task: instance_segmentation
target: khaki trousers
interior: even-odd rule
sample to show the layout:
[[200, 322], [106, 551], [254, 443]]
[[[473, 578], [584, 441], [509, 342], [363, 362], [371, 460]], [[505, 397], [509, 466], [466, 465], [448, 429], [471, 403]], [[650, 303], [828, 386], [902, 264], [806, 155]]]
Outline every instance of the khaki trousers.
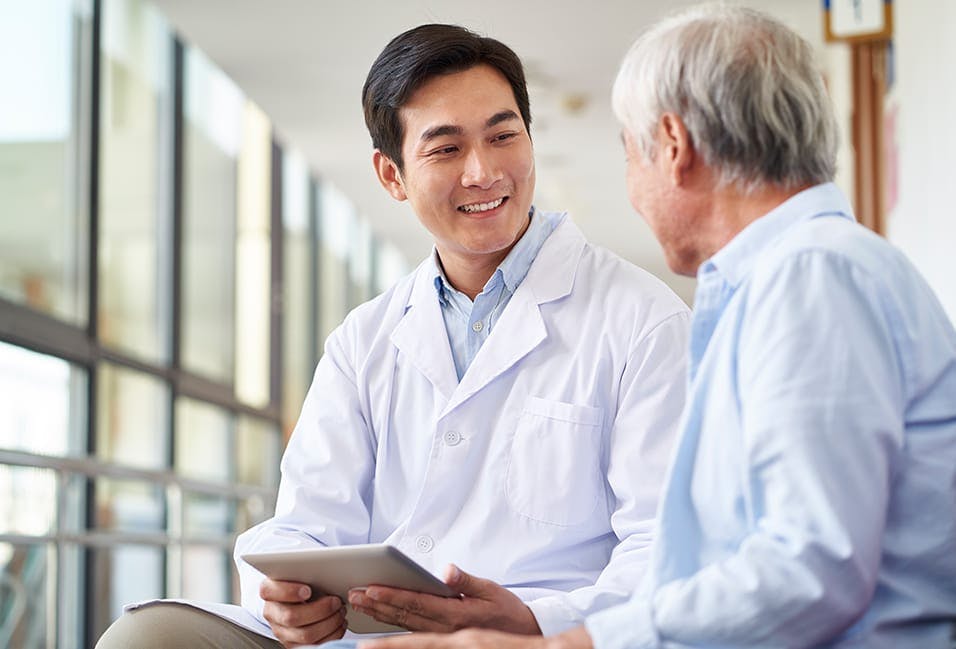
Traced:
[[96, 649], [283, 649], [281, 643], [245, 629], [227, 620], [201, 610], [185, 605], [173, 603], [157, 603], [125, 613], [108, 628], [96, 645]]

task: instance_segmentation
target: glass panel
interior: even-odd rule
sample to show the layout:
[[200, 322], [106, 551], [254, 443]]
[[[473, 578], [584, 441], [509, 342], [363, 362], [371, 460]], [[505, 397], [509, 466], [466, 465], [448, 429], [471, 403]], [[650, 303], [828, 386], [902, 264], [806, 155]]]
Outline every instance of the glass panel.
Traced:
[[165, 358], [168, 338], [165, 323], [169, 301], [169, 207], [172, 129], [171, 68], [172, 39], [167, 25], [155, 8], [138, 0], [107, 0], [103, 7], [101, 89], [99, 293], [99, 336], [108, 344], [157, 362]]
[[284, 155], [282, 168], [283, 176], [283, 280], [283, 382], [281, 412], [283, 432], [286, 438], [291, 433], [303, 403], [315, 362], [315, 350], [310, 341], [314, 286], [310, 264], [310, 180], [304, 159], [296, 151]]
[[234, 507], [231, 501], [221, 497], [194, 493], [187, 493], [184, 497], [184, 536], [192, 538], [216, 538], [228, 536], [232, 531], [233, 513]]
[[270, 234], [271, 194], [271, 136], [269, 123], [263, 112], [248, 102], [243, 112], [243, 137], [238, 167], [239, 177], [237, 258], [236, 273], [237, 290], [236, 301], [236, 369], [235, 384], [237, 398], [254, 406], [263, 407], [270, 403], [270, 384], [271, 248]]
[[98, 369], [98, 413], [96, 451], [98, 457], [106, 461], [145, 468], [161, 468], [167, 466], [168, 429], [170, 401], [168, 387], [164, 382], [149, 375], [103, 362]]
[[57, 483], [55, 471], [33, 467], [12, 466], [0, 464], [0, 534], [47, 535], [55, 532], [57, 516]]
[[37, 2], [0, 1], [0, 116], [0, 246], [0, 296], [77, 324], [87, 323], [86, 233], [88, 228], [84, 194], [87, 183], [86, 100], [89, 90], [89, 71], [82, 65], [88, 57], [89, 37], [89, 6], [65, 0]]
[[76, 534], [86, 533], [87, 528], [87, 495], [89, 480], [86, 476], [79, 474], [67, 474], [59, 479], [58, 488], [62, 490], [60, 494], [63, 509], [58, 512], [57, 528], [61, 533]]
[[110, 548], [97, 548], [89, 550], [92, 560], [93, 597], [88, 601], [93, 637], [99, 637], [113, 621], [121, 615], [123, 604], [137, 601], [162, 597], [164, 585], [163, 571], [165, 550], [161, 547], [137, 545], [120, 545]]
[[185, 476], [222, 482], [227, 482], [234, 473], [233, 462], [233, 419], [230, 413], [219, 407], [186, 398], [178, 398], [176, 406], [175, 467], [177, 472]]
[[375, 294], [385, 291], [410, 272], [410, 268], [406, 259], [392, 243], [385, 241], [379, 241], [377, 248], [377, 257], [375, 265]]
[[95, 491], [95, 526], [99, 529], [114, 531], [139, 533], [154, 532], [162, 533], [164, 529], [164, 495], [160, 485], [135, 481], [101, 478], [96, 480]]
[[229, 602], [231, 597], [229, 592], [230, 574], [232, 563], [230, 553], [217, 547], [199, 546], [186, 546], [183, 550], [183, 597], [198, 600], [220, 602]]
[[84, 627], [83, 616], [85, 612], [84, 602], [86, 598], [85, 587], [85, 553], [82, 547], [72, 544], [62, 544], [59, 549], [58, 568], [58, 585], [55, 602], [58, 613], [58, 620], [56, 626], [58, 637], [57, 647], [61, 649], [80, 649], [87, 646], [82, 634]]
[[57, 563], [56, 550], [54, 544], [16, 544], [0, 543], [0, 647], [15, 647], [25, 649], [40, 649], [54, 645], [56, 636], [56, 569]]
[[85, 452], [86, 385], [86, 373], [65, 361], [0, 342], [0, 414], [0, 448], [47, 455], [78, 455]]
[[267, 499], [258, 496], [254, 496], [249, 498], [241, 500], [238, 507], [236, 519], [235, 530], [242, 531], [248, 529], [272, 516], [274, 512], [275, 498]]
[[241, 127], [244, 102], [238, 88], [194, 48], [186, 52], [185, 67], [184, 177], [182, 312], [182, 364], [188, 369], [224, 383], [231, 383], [234, 377], [237, 162], [241, 140]]
[[278, 483], [281, 445], [278, 431], [273, 423], [240, 415], [237, 428], [238, 482], [266, 487], [277, 487]]
[[328, 183], [323, 183], [319, 192], [319, 231], [321, 242], [318, 262], [319, 292], [319, 313], [318, 342], [321, 349], [328, 334], [343, 321], [348, 309], [348, 287], [349, 283], [348, 266], [349, 239], [354, 215], [352, 207], [344, 195]]
[[349, 264], [349, 309], [365, 302], [371, 297], [370, 288], [372, 257], [372, 240], [371, 231], [365, 219], [354, 218], [352, 222], [352, 233], [350, 237]]

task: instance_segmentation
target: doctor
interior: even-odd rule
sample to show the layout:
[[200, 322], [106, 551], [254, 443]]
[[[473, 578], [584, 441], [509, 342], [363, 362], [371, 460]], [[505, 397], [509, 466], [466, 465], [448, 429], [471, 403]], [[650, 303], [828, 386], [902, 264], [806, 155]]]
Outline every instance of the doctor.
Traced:
[[[398, 201], [407, 201], [434, 239], [434, 250], [412, 274], [386, 293], [354, 310], [330, 337], [282, 464], [282, 478], [274, 517], [241, 535], [236, 545], [244, 611], [229, 615], [259, 636], [231, 627], [227, 646], [273, 647], [322, 642], [344, 636], [342, 601], [329, 596], [312, 600], [307, 585], [269, 580], [238, 558], [242, 553], [380, 542], [395, 545], [466, 596], [454, 601], [380, 586], [349, 596], [352, 606], [378, 619], [414, 630], [445, 631], [476, 626], [532, 635], [557, 633], [581, 623], [588, 614], [626, 600], [645, 569], [657, 501], [683, 401], [689, 314], [684, 304], [656, 278], [588, 242], [567, 215], [533, 208], [535, 173], [527, 89], [520, 61], [507, 46], [453, 25], [424, 25], [395, 37], [373, 64], [362, 93], [365, 116], [374, 147], [373, 164], [383, 188]], [[171, 623], [167, 614], [198, 615], [167, 604], [130, 613], [114, 626], [116, 637], [140, 615], [163, 619], [164, 644], [105, 644], [100, 646], [225, 646], [190, 635], [196, 620]]]

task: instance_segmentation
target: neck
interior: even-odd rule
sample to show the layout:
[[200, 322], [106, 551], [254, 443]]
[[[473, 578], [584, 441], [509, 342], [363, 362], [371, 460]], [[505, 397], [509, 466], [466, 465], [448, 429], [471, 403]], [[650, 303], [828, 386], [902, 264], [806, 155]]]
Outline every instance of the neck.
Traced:
[[730, 186], [714, 192], [711, 197], [711, 218], [707, 220], [707, 236], [708, 242], [704, 250], [704, 256], [700, 259], [701, 263], [725, 246], [735, 237], [748, 226], [809, 186], [803, 186], [793, 189], [785, 189], [772, 185], [762, 185], [753, 191], [745, 194]]
[[438, 253], [441, 265], [448, 282], [457, 290], [468, 296], [473, 302], [510, 251], [510, 247], [493, 255], [482, 255], [478, 256], [458, 255], [439, 249]]

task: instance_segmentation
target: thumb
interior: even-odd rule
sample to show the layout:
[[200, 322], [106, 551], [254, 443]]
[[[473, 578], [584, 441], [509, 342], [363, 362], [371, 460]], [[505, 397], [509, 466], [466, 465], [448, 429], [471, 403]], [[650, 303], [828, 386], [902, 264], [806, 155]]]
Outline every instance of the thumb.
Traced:
[[445, 572], [445, 581], [447, 585], [457, 592], [470, 597], [480, 597], [488, 592], [491, 582], [469, 574], [459, 568], [454, 564], [449, 564]]

